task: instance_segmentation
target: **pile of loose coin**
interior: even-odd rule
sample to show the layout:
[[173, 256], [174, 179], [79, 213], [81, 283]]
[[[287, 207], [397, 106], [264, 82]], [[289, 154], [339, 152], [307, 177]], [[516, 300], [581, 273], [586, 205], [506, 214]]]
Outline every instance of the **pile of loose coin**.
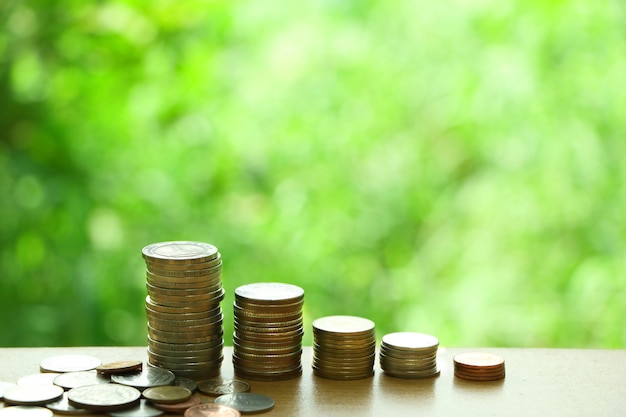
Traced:
[[314, 374], [321, 377], [332, 379], [346, 380], [367, 378], [373, 375], [374, 371], [376, 340], [374, 322], [368, 319], [352, 316], [330, 316], [317, 319], [312, 323], [314, 340], [312, 365]]
[[433, 336], [421, 333], [411, 332], [397, 332], [384, 335], [381, 341], [379, 358], [382, 370], [388, 375], [403, 378], [427, 378], [438, 375], [440, 372], [437, 367], [437, 351], [439, 343], [438, 339]]
[[235, 291], [234, 312], [233, 363], [235, 374], [241, 377], [259, 380], [282, 380], [296, 377], [302, 374], [301, 360], [303, 331], [302, 310], [305, 292], [298, 286], [280, 283], [255, 283], [238, 287]]
[[199, 242], [176, 241], [151, 244], [143, 248], [142, 253], [147, 269], [147, 280], [146, 285], [148, 293], [145, 306], [148, 322], [148, 352], [149, 364], [173, 371], [176, 375], [199, 378], [210, 377], [219, 374], [223, 355], [223, 316], [220, 304], [224, 296], [221, 279], [222, 261], [217, 248], [210, 244]]
[[467, 352], [456, 355], [453, 360], [454, 364], [454, 376], [464, 379], [475, 381], [493, 381], [505, 378], [505, 365], [504, 358], [498, 355], [482, 352]]

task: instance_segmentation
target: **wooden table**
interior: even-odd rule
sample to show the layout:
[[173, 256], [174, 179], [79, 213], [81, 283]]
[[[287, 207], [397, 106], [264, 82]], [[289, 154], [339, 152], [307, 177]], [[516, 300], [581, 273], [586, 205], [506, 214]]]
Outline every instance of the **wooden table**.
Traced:
[[[530, 417], [583, 416], [626, 417], [626, 350], [532, 349], [478, 349], [440, 348], [438, 361], [442, 372], [439, 377], [422, 380], [407, 380], [385, 376], [377, 366], [375, 377], [354, 381], [333, 381], [313, 376], [311, 367], [312, 348], [305, 347], [302, 359], [304, 371], [302, 376], [296, 379], [278, 382], [263, 382], [251, 381], [252, 391], [269, 395], [276, 400], [276, 407], [263, 416], [359, 416], [443, 416], [447, 417], [478, 416], [517, 416]], [[146, 359], [146, 347], [76, 347], [72, 348], [0, 348], [0, 380], [14, 382], [20, 377], [39, 372], [39, 362], [46, 357], [70, 353], [95, 355], [105, 362], [128, 359]], [[473, 382], [454, 378], [452, 360], [454, 354], [475, 350], [486, 351], [504, 356], [506, 363], [506, 379], [496, 382]], [[225, 357], [222, 372], [222, 377], [233, 377], [233, 370], [231, 362], [232, 348], [228, 347], [224, 351]]]

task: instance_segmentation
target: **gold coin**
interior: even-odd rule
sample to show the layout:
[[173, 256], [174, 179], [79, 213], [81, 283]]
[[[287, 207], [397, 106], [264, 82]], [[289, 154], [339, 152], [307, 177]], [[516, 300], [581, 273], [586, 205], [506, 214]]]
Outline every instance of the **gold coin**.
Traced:
[[161, 386], [157, 387], [150, 387], [143, 391], [142, 396], [148, 400], [164, 404], [168, 404], [186, 401], [191, 397], [192, 393], [189, 389], [177, 386]]
[[149, 295], [153, 303], [170, 306], [181, 306], [201, 304], [215, 304], [220, 302], [223, 299], [225, 291], [221, 287], [220, 289], [211, 293], [200, 295], [174, 296], [164, 295], [157, 293], [150, 293]]
[[96, 367], [96, 371], [101, 374], [125, 373], [126, 372], [141, 371], [143, 365], [142, 361], [138, 360], [128, 360], [124, 361], [119, 361], [106, 363]]
[[174, 289], [170, 288], [164, 288], [157, 286], [155, 286], [147, 282], [146, 287], [149, 295], [156, 294], [167, 296], [176, 296], [180, 297], [195, 296], [200, 296], [204, 295], [213, 294], [217, 291], [221, 291], [222, 287], [221, 283], [214, 284], [209, 286], [205, 286], [200, 288], [178, 288]]
[[177, 279], [178, 280], [189, 280], [190, 282], [194, 282], [217, 278], [217, 277], [221, 275], [222, 265], [220, 264], [209, 269], [195, 270], [186, 270], [184, 271], [176, 270], [158, 269], [146, 266], [146, 271], [149, 276], [151, 274], [159, 279], [167, 280], [168, 277], [171, 280]]
[[220, 284], [222, 283], [221, 277], [221, 273], [214, 274], [191, 278], [164, 277], [152, 274], [148, 272], [146, 274], [146, 281], [150, 284], [160, 288], [181, 289], [203, 288], [209, 286]]
[[339, 316], [328, 316], [314, 320], [312, 324], [314, 332], [323, 335], [339, 336], [346, 335], [369, 335], [373, 333], [375, 328], [374, 322], [368, 319], [354, 316]]
[[162, 242], [156, 243], [146, 246], [142, 249], [142, 255], [145, 259], [153, 261], [159, 261], [166, 264], [171, 263], [176, 263], [182, 261], [190, 263], [195, 262], [206, 262], [217, 257], [219, 253], [217, 248], [213, 245], [207, 243], [187, 241], [173, 241], [169, 242]]
[[199, 313], [208, 311], [219, 307], [219, 300], [197, 303], [177, 306], [165, 305], [160, 304], [153, 301], [149, 295], [146, 298], [146, 307], [154, 311], [159, 312], [173, 314], [178, 314]]
[[304, 302], [301, 300], [294, 303], [280, 304], [264, 304], [254, 303], [247, 300], [236, 298], [233, 304], [235, 311], [243, 311], [251, 314], [292, 315], [299, 313], [301, 313]]
[[162, 342], [155, 340], [148, 336], [148, 341], [149, 347], [154, 349], [158, 348], [159, 350], [177, 352], [190, 352], [201, 351], [213, 348], [219, 345], [223, 344], [223, 338], [213, 338], [208, 341], [199, 342], [195, 343], [186, 342], [180, 343], [174, 343]]
[[412, 352], [425, 350], [430, 351], [437, 348], [439, 344], [439, 340], [434, 336], [426, 334], [414, 332], [398, 332], [394, 333], [390, 333], [383, 336], [381, 340], [381, 346], [396, 351], [407, 351]]
[[457, 354], [453, 359], [455, 365], [472, 368], [496, 368], [504, 366], [504, 359], [500, 356], [488, 353], [480, 352], [468, 352], [466, 353]]
[[163, 411], [167, 413], [178, 414], [182, 414], [189, 408], [193, 406], [201, 404], [201, 400], [196, 396], [192, 396], [187, 401], [170, 404], [165, 404], [157, 402], [153, 402], [152, 406], [157, 409]]
[[201, 404], [191, 407], [185, 411], [184, 417], [240, 417], [241, 413], [236, 409], [232, 407], [226, 405], [214, 404]]
[[215, 258], [206, 262], [187, 262], [165, 263], [158, 261], [147, 259], [145, 264], [151, 269], [174, 271], [183, 271], [187, 270], [189, 271], [198, 270], [205, 269], [203, 270], [209, 269], [222, 264], [221, 256], [219, 255]]

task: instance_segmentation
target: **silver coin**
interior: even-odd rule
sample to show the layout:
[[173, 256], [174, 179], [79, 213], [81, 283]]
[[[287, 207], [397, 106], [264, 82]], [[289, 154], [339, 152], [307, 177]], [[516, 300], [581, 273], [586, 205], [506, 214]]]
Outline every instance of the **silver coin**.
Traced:
[[274, 400], [270, 397], [266, 395], [255, 393], [233, 393], [222, 395], [216, 398], [214, 402], [215, 404], [226, 405], [236, 409], [243, 413], [254, 413], [266, 411], [272, 409], [275, 404]]
[[13, 406], [0, 409], [0, 416], [3, 417], [53, 417], [53, 412], [50, 410], [43, 407], [33, 406]]
[[133, 374], [116, 375], [112, 375], [111, 380], [116, 383], [142, 389], [157, 386], [170, 385], [176, 377], [172, 372], [165, 369], [153, 367], [146, 367], [141, 372]]
[[40, 368], [42, 372], [55, 372], [60, 373], [71, 372], [86, 371], [95, 369], [97, 366], [101, 365], [101, 360], [93, 356], [78, 354], [70, 354], [66, 355], [59, 355], [47, 358], [40, 362]]
[[141, 396], [140, 391], [132, 387], [116, 384], [102, 384], [96, 385], [78, 387], [73, 389], [68, 392], [68, 398], [69, 404], [77, 407], [81, 407], [95, 411], [108, 411], [126, 409], [138, 404]]
[[126, 410], [107, 413], [111, 416], [116, 417], [153, 417], [158, 416], [165, 413], [163, 411], [158, 409], [149, 404], [146, 400], [142, 399], [139, 404], [134, 407], [130, 408]]
[[4, 399], [7, 404], [24, 405], [42, 405], [48, 402], [54, 401], [62, 397], [64, 391], [62, 388], [54, 385], [19, 385], [8, 389], [4, 393]]
[[54, 379], [62, 374], [59, 373], [39, 373], [37, 374], [27, 375], [22, 377], [17, 380], [17, 385], [54, 385]]
[[110, 378], [94, 371], [82, 371], [78, 372], [70, 372], [61, 374], [54, 379], [54, 384], [67, 390], [81, 386], [89, 385], [104, 384], [110, 383]]
[[171, 384], [172, 386], [176, 386], [183, 387], [189, 389], [193, 394], [198, 388], [197, 383], [192, 379], [180, 376], [176, 376], [174, 380], [173, 380]]
[[242, 393], [249, 392], [251, 388], [249, 384], [243, 380], [217, 378], [203, 381], [198, 384], [198, 390], [202, 393], [207, 395], [216, 396], [235, 393]]
[[0, 381], [0, 399], [2, 399], [4, 394], [4, 391], [10, 388], [12, 388], [16, 386], [16, 384], [8, 382], [2, 381]]
[[82, 415], [91, 413], [88, 410], [70, 405], [67, 397], [67, 393], [64, 393], [63, 397], [56, 401], [46, 404], [47, 408], [58, 414], [73, 415]]

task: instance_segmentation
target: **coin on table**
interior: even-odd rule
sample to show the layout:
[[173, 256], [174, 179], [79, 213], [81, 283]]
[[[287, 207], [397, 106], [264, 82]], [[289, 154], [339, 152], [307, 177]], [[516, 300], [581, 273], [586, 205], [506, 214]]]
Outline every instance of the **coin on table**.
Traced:
[[58, 375], [54, 380], [54, 384], [67, 390], [81, 386], [89, 385], [104, 384], [110, 383], [110, 377], [99, 374], [95, 371], [81, 371], [79, 372], [70, 372]]
[[112, 382], [141, 389], [158, 386], [170, 385], [176, 377], [172, 372], [165, 369], [154, 367], [145, 367], [140, 373], [132, 374], [126, 374], [112, 375], [111, 378]]
[[62, 388], [54, 385], [18, 385], [8, 389], [4, 393], [4, 400], [7, 404], [20, 405], [42, 405], [46, 403], [54, 401], [62, 397], [64, 391]]
[[174, 386], [178, 386], [183, 387], [189, 389], [193, 394], [197, 389], [197, 384], [193, 379], [180, 376], [176, 376], [174, 380], [172, 381], [171, 385]]
[[83, 408], [77, 407], [70, 405], [67, 397], [67, 393], [64, 393], [61, 399], [50, 403], [45, 404], [47, 408], [58, 414], [71, 415], [81, 415], [88, 414], [91, 412]]
[[53, 412], [47, 408], [35, 406], [13, 406], [0, 409], [0, 416], [3, 417], [53, 417]]
[[250, 386], [246, 381], [235, 379], [228, 379], [217, 378], [209, 380], [201, 381], [198, 385], [198, 390], [202, 393], [207, 395], [216, 396], [235, 393], [245, 393], [250, 391]]
[[138, 403], [141, 396], [140, 391], [135, 388], [128, 386], [116, 384], [101, 384], [99, 385], [84, 386], [72, 389], [68, 393], [68, 400], [70, 405], [95, 411], [111, 411], [131, 408]]
[[12, 388], [16, 386], [16, 384], [8, 382], [2, 381], [0, 381], [0, 401], [3, 397], [5, 389], [6, 390], [10, 388]]
[[165, 412], [156, 408], [145, 400], [141, 400], [139, 404], [131, 408], [124, 410], [120, 411], [110, 412], [108, 414], [114, 417], [154, 417], [162, 415]]
[[488, 353], [482, 352], [468, 352], [464, 353], [458, 354], [454, 357], [454, 364], [466, 367], [483, 368], [499, 368], [504, 366], [504, 359], [500, 356]]
[[114, 374], [141, 371], [143, 366], [142, 361], [138, 360], [127, 360], [125, 361], [119, 361], [107, 363], [96, 367], [96, 372], [103, 374]]
[[201, 400], [196, 396], [192, 396], [187, 401], [169, 404], [154, 402], [151, 404], [156, 408], [165, 412], [170, 413], [179, 414], [183, 414], [187, 409], [197, 405], [201, 404]]
[[189, 389], [177, 386], [168, 385], [166, 386], [162, 386], [147, 388], [143, 393], [143, 397], [151, 401], [168, 404], [169, 403], [174, 403], [186, 401], [191, 397], [192, 393]]
[[230, 406], [217, 404], [202, 404], [191, 407], [184, 412], [184, 417], [240, 417], [241, 413], [236, 409]]
[[66, 355], [59, 355], [47, 358], [40, 362], [40, 368], [41, 372], [55, 372], [60, 373], [71, 372], [86, 371], [95, 369], [97, 366], [101, 365], [101, 360], [94, 356], [78, 354], [70, 354]]
[[17, 385], [54, 385], [54, 379], [62, 374], [59, 373], [39, 373], [37, 374], [27, 375], [22, 377], [17, 380]]
[[255, 393], [233, 393], [231, 394], [227, 394], [220, 396], [215, 399], [215, 404], [226, 405], [234, 408], [238, 410], [242, 413], [254, 413], [267, 411], [273, 408], [275, 404], [274, 400], [270, 397], [266, 395]]

